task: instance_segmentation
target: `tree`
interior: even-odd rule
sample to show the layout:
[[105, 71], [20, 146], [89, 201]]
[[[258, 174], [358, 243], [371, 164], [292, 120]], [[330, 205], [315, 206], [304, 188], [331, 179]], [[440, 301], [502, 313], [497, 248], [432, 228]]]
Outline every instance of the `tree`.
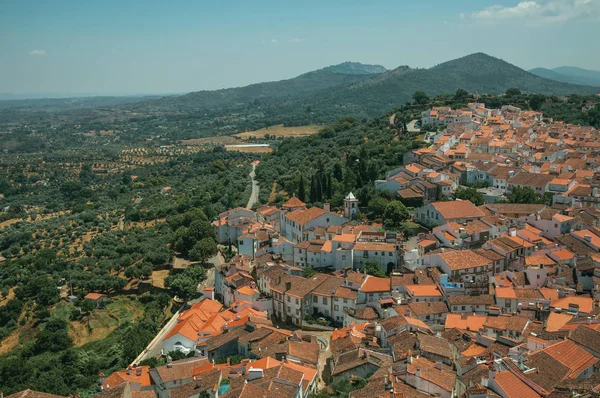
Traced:
[[310, 278], [316, 274], [317, 272], [314, 268], [310, 267], [304, 269], [304, 277], [306, 278]]
[[462, 100], [466, 99], [469, 95], [469, 93], [465, 90], [460, 88], [456, 90], [454, 97], [455, 100]]
[[210, 238], [204, 238], [195, 243], [194, 247], [190, 250], [189, 254], [189, 258], [193, 261], [205, 262], [211, 257], [217, 254], [217, 245], [214, 239]]
[[505, 95], [509, 97], [520, 96], [521, 94], [521, 90], [517, 88], [510, 88], [506, 90]]
[[372, 198], [368, 203], [368, 207], [371, 214], [373, 218], [379, 218], [383, 217], [387, 206], [390, 204], [389, 200], [379, 196]]
[[426, 104], [429, 100], [429, 98], [427, 94], [423, 91], [417, 91], [413, 94], [413, 98], [416, 103], [421, 104]]
[[58, 318], [54, 318], [49, 320], [41, 332], [38, 335], [34, 347], [35, 353], [40, 353], [49, 351], [52, 352], [56, 352], [64, 350], [68, 348], [73, 344], [68, 334], [68, 325], [66, 321]]
[[367, 261], [365, 264], [364, 271], [369, 275], [375, 276], [378, 277], [386, 277], [386, 273], [382, 269], [379, 263], [375, 261]]
[[398, 201], [392, 201], [386, 206], [384, 214], [385, 223], [389, 225], [395, 226], [399, 226], [403, 220], [405, 220], [410, 216], [406, 207], [402, 202]]
[[482, 193], [478, 192], [476, 188], [472, 187], [462, 188], [464, 187], [458, 187], [455, 192], [456, 199], [466, 200], [470, 201], [477, 206], [483, 205], [486, 202]]
[[300, 179], [298, 193], [298, 199], [303, 202], [307, 201], [306, 200], [306, 191], [304, 178], [301, 174]]
[[543, 203], [543, 198], [535, 193], [533, 189], [529, 187], [521, 187], [517, 186], [512, 189], [506, 200], [510, 203], [527, 204], [532, 204]]

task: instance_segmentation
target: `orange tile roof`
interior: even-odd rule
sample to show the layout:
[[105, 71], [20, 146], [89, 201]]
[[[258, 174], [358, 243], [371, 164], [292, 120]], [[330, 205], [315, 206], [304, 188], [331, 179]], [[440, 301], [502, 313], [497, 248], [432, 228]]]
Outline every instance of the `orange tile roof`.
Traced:
[[412, 296], [419, 297], [441, 297], [442, 294], [436, 285], [432, 284], [424, 285], [416, 285], [406, 285], [407, 290]]
[[581, 230], [572, 232], [572, 234], [579, 238], [579, 239], [583, 241], [587, 241], [585, 238], [586, 235], [589, 235], [591, 239], [590, 243], [596, 247], [600, 247], [600, 237], [595, 234], [589, 230], [585, 229], [587, 230]]
[[285, 216], [290, 220], [296, 222], [301, 225], [304, 225], [313, 220], [328, 213], [326, 211], [320, 208], [316, 207], [312, 207], [309, 209], [301, 209], [290, 212]]
[[322, 247], [321, 250], [322, 251], [329, 253], [333, 252], [332, 251], [332, 241], [325, 241], [325, 242]]
[[368, 274], [367, 278], [359, 290], [366, 293], [383, 292], [390, 292], [390, 284], [391, 280], [388, 278], [381, 278], [369, 275]]
[[558, 261], [565, 260], [570, 260], [574, 258], [574, 254], [568, 250], [566, 249], [556, 250], [550, 253], [553, 255], [560, 260]]
[[284, 203], [283, 202], [282, 207], [294, 208], [297, 207], [303, 207], [307, 205], [296, 197], [294, 196], [293, 196]]
[[[139, 384], [142, 387], [146, 387], [151, 385], [151, 382], [149, 372], [150, 369], [149, 366], [137, 366], [139, 367], [114, 372], [110, 375], [104, 379], [103, 388], [107, 389], [116, 387], [121, 384], [127, 382]], [[138, 372], [141, 374], [138, 377]]]
[[246, 368], [247, 373], [250, 368], [258, 369], [262, 369], [264, 370], [279, 366], [281, 365], [281, 362], [271, 357], [265, 357], [255, 361], [247, 363]]
[[103, 297], [106, 297], [106, 295], [99, 293], [89, 293], [83, 298], [86, 299], [93, 300], [97, 300]]
[[445, 329], [452, 329], [454, 328], [464, 330], [476, 331], [480, 330], [483, 326], [486, 320], [486, 315], [469, 315], [463, 318], [461, 314], [455, 314], [449, 313], [446, 318], [445, 325]]
[[545, 352], [556, 360], [570, 369], [568, 377], [571, 378], [577, 378], [582, 371], [598, 362], [599, 360], [578, 345], [569, 340], [564, 340], [554, 344], [544, 349]]
[[579, 306], [579, 311], [585, 313], [591, 313], [593, 306], [593, 301], [591, 297], [575, 296], [570, 296], [568, 297], [560, 298], [552, 301], [550, 304], [551, 307], [556, 308], [567, 309], [569, 306], [569, 304], [575, 304]]
[[551, 312], [548, 317], [546, 324], [546, 332], [557, 332], [575, 316], [565, 313]]
[[474, 204], [467, 200], [458, 200], [456, 201], [440, 202], [436, 202], [432, 203], [433, 207], [439, 212], [446, 221], [454, 219], [472, 218], [476, 218], [483, 217], [485, 214], [478, 208]]
[[473, 343], [465, 350], [461, 352], [461, 355], [467, 357], [479, 356], [480, 355], [484, 352], [486, 351], [486, 347]]
[[515, 290], [511, 287], [496, 287], [495, 292], [496, 290], [496, 297], [500, 298], [517, 299], [516, 295]]
[[342, 233], [344, 234], [336, 235], [333, 238], [334, 243], [335, 242], [342, 242], [351, 243], [355, 241], [357, 235], [348, 233]]
[[258, 290], [254, 289], [247, 285], [237, 289], [237, 291], [241, 294], [249, 296], [251, 296], [255, 294], [259, 294]]
[[545, 299], [550, 300], [554, 300], [558, 299], [558, 291], [559, 290], [550, 288], [544, 287], [543, 287], [539, 289]]
[[453, 271], [456, 270], [469, 269], [479, 267], [486, 267], [492, 263], [492, 261], [485, 257], [478, 254], [473, 251], [469, 250], [458, 250], [460, 251], [455, 251], [440, 253], [439, 255]]
[[437, 243], [436, 241], [427, 239], [421, 240], [423, 241], [418, 242], [418, 245], [422, 247], [426, 247]]
[[505, 394], [507, 398], [540, 398], [540, 395], [510, 371], [506, 369], [506, 371], [497, 372], [495, 378], [495, 382]]
[[366, 251], [378, 251], [391, 252], [395, 251], [395, 245], [390, 243], [362, 242], [357, 242], [354, 246], [353, 250]]

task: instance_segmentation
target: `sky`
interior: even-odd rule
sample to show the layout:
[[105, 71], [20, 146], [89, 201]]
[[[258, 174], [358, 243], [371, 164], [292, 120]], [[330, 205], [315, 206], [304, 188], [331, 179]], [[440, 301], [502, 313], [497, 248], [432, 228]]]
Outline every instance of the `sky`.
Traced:
[[346, 61], [380, 64], [391, 69], [399, 66], [428, 67], [476, 52], [484, 52], [526, 69], [567, 65], [600, 70], [600, 0], [323, 0], [288, 1], [284, 0], [172, 1], [134, 0], [1, 0], [0, 9], [0, 93], [64, 95], [117, 95], [179, 93], [202, 90], [210, 90], [290, 78], [309, 71]]

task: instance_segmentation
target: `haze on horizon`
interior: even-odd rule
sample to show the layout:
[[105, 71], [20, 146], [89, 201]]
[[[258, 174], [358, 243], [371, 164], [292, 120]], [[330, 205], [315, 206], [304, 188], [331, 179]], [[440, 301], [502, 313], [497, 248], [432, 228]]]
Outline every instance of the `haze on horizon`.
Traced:
[[426, 67], [477, 52], [484, 52], [525, 69], [569, 65], [600, 71], [600, 62], [594, 37], [600, 37], [600, 0], [461, 0], [452, 2], [429, 0], [414, 2], [382, 0], [377, 3], [351, 0], [289, 2], [271, 0], [216, 2], [203, 1], [182, 3], [135, 0], [88, 2], [70, 0], [24, 1], [6, 0], [0, 6], [0, 93], [13, 93], [22, 98], [29, 94], [68, 95], [119, 95], [176, 93], [217, 89], [290, 78], [309, 71], [346, 61], [380, 64], [389, 69], [402, 65]]

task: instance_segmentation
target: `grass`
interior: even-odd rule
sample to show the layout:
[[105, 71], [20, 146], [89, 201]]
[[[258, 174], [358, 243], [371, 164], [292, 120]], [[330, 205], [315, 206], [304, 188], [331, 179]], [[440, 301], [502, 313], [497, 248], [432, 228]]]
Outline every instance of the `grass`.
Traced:
[[[70, 322], [70, 329], [69, 333], [75, 345], [80, 346], [90, 342], [99, 340], [104, 338], [119, 326], [124, 323], [133, 321], [143, 315], [143, 306], [139, 301], [125, 297], [119, 297], [110, 300], [104, 309], [95, 309], [89, 315], [84, 317], [81, 321], [74, 321]], [[64, 305], [71, 308], [72, 312], [72, 305]]]
[[169, 274], [171, 270], [157, 270], [152, 272], [152, 276], [151, 277], [152, 281], [152, 285], [159, 288], [165, 288], [165, 280]]
[[321, 126], [313, 125], [304, 126], [286, 127], [284, 125], [280, 124], [257, 130], [239, 133], [234, 136], [246, 140], [251, 137], [264, 138], [265, 134], [269, 134], [270, 136], [283, 137], [285, 138], [290, 137], [299, 137], [308, 136], [317, 133], [321, 128]]

